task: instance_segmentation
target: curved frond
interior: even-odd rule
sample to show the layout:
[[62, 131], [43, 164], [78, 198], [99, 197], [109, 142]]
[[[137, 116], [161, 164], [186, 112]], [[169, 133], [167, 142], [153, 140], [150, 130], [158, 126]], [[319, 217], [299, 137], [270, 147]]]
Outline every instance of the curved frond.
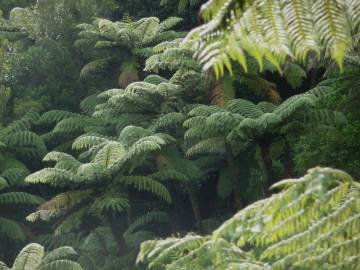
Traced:
[[32, 243], [23, 248], [15, 260], [12, 269], [17, 270], [30, 270], [37, 269], [39, 266], [44, 255], [44, 249], [41, 245], [33, 243]]

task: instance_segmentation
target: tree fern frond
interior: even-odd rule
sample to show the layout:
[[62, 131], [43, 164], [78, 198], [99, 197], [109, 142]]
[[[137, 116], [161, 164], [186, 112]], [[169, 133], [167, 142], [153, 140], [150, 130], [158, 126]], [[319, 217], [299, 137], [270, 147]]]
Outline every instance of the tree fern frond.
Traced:
[[280, 70], [280, 65], [289, 57], [304, 62], [313, 57], [319, 57], [321, 52], [325, 52], [342, 68], [343, 60], [346, 53], [351, 50], [354, 37], [359, 30], [358, 9], [359, 4], [357, 0], [343, 2], [330, 0], [318, 1], [296, 1], [296, 0], [281, 2], [271, 0], [267, 1], [244, 1], [240, 3], [234, 0], [226, 1], [210, 1], [202, 6], [201, 14], [206, 23], [191, 31], [184, 42], [192, 44], [197, 51], [196, 56], [202, 64], [204, 69], [213, 67], [217, 76], [223, 75], [225, 68], [231, 73], [232, 67], [230, 60], [236, 60], [247, 70], [247, 62], [244, 56], [244, 52], [248, 53], [258, 61], [261, 70], [263, 63], [263, 59], [267, 59]]
[[47, 221], [55, 217], [57, 217], [65, 212], [69, 209], [87, 199], [94, 193], [90, 190], [81, 190], [79, 191], [69, 191], [58, 195], [43, 204], [39, 207], [37, 211], [31, 214], [27, 218], [27, 220], [33, 222], [39, 219]]
[[181, 126], [184, 121], [186, 117], [181, 113], [173, 112], [171, 112], [157, 119], [154, 125], [154, 127], [155, 129], [170, 128], [178, 126]]
[[12, 134], [11, 136], [4, 138], [8, 146], [17, 147], [33, 147], [37, 150], [38, 150], [41, 155], [45, 153], [46, 151], [46, 147], [42, 139], [36, 133], [29, 131], [23, 131], [21, 132], [17, 132]]
[[41, 170], [26, 177], [25, 182], [28, 183], [36, 184], [40, 183], [45, 184], [49, 184], [53, 186], [66, 186], [72, 183], [79, 183], [80, 179], [73, 173], [69, 171], [61, 169], [51, 168], [46, 168], [42, 170]]
[[9, 185], [7, 181], [4, 177], [0, 176], [0, 191], [9, 187]]
[[107, 57], [109, 58], [100, 59], [92, 61], [88, 63], [81, 69], [80, 74], [80, 78], [85, 78], [90, 74], [96, 73], [100, 71], [104, 70], [105, 67], [108, 66], [113, 59], [112, 57]]
[[130, 207], [129, 200], [124, 195], [120, 194], [105, 194], [105, 195], [99, 198], [97, 198], [91, 206], [91, 210], [95, 212], [107, 212], [105, 211], [112, 212], [123, 212]]
[[[303, 269], [322, 268], [337, 269], [341, 264], [357, 269], [359, 247], [358, 246], [360, 232], [358, 225], [360, 220], [358, 212], [360, 186], [347, 174], [341, 171], [327, 168], [313, 168], [302, 178], [284, 180], [273, 187], [281, 189], [280, 193], [254, 203], [240, 211], [216, 230], [212, 235], [207, 237], [195, 236], [187, 236], [183, 238], [171, 238], [163, 240], [148, 241], [143, 244], [137, 262], [144, 262], [151, 269], [187, 269], [191, 267], [195, 269], [243, 269], [292, 269], [299, 268]], [[247, 249], [245, 253], [241, 248]]]
[[6, 264], [0, 261], [0, 270], [10, 270], [10, 268], [8, 268]]
[[162, 184], [149, 177], [141, 176], [122, 176], [124, 177], [120, 177], [119, 181], [122, 183], [126, 185], [132, 186], [136, 189], [140, 191], [147, 191], [152, 193], [158, 196], [167, 202], [171, 203], [171, 196], [167, 188]]
[[121, 143], [117, 142], [109, 142], [97, 153], [94, 159], [94, 162], [100, 164], [106, 168], [108, 168], [112, 166], [117, 162], [125, 157], [126, 153], [126, 151], [124, 147]]
[[76, 270], [83, 270], [83, 269], [79, 263], [69, 260], [65, 259], [60, 259], [62, 260], [58, 260], [41, 265], [40, 264], [39, 270], [59, 270], [63, 269]]
[[43, 200], [41, 197], [24, 192], [8, 192], [6, 193], [0, 194], [0, 205], [17, 204], [26, 204], [35, 205], [39, 204], [43, 202]]
[[63, 220], [59, 226], [57, 226], [54, 232], [55, 237], [61, 237], [73, 231], [78, 230], [84, 218], [88, 211], [87, 207], [83, 207], [78, 210], [74, 212], [69, 215]]
[[93, 95], [91, 95], [82, 100], [80, 104], [80, 109], [81, 107], [82, 111], [88, 115], [92, 115], [94, 113], [96, 105], [97, 105], [99, 101], [97, 95], [95, 94]]
[[160, 22], [159, 27], [159, 32], [167, 31], [168, 30], [172, 28], [177, 25], [183, 21], [183, 19], [178, 17], [170, 17], [164, 20], [165, 21]]
[[24, 180], [29, 174], [30, 172], [25, 168], [12, 168], [10, 169], [4, 170], [1, 174], [2, 177], [6, 179], [7, 183], [11, 186], [20, 185], [22, 185]]
[[14, 240], [19, 240], [24, 241], [26, 238], [25, 234], [22, 229], [20, 225], [16, 222], [12, 220], [7, 219], [2, 217], [0, 217], [0, 234], [4, 235]]
[[186, 155], [190, 157], [201, 154], [213, 153], [217, 154], [220, 153], [224, 153], [224, 151], [225, 141], [223, 137], [214, 137], [216, 138], [211, 138], [203, 140], [198, 143], [195, 144], [188, 149]]
[[79, 114], [66, 111], [58, 110], [53, 110], [47, 112], [42, 115], [41, 116], [38, 122], [41, 124], [44, 124], [49, 125], [57, 123], [64, 119], [73, 117], [77, 117], [80, 116]]
[[37, 269], [39, 266], [44, 255], [44, 249], [41, 245], [33, 243], [28, 245], [21, 250], [14, 263], [12, 269], [17, 270], [28, 270]]
[[156, 85], [158, 85], [163, 82], [168, 82], [168, 80], [158, 75], [151, 75], [147, 76], [144, 80], [144, 82], [149, 83]]
[[71, 247], [65, 246], [66, 247], [61, 247], [53, 250], [47, 254], [46, 255], [43, 259], [42, 261], [42, 265], [59, 260], [66, 259], [76, 259], [78, 255], [76, 251]]
[[145, 226], [152, 223], [161, 223], [166, 222], [169, 220], [168, 216], [165, 212], [159, 211], [151, 211], [153, 212], [146, 213], [146, 214], [139, 217], [131, 224], [124, 234], [124, 235], [128, 235], [133, 233], [135, 231], [140, 227]]

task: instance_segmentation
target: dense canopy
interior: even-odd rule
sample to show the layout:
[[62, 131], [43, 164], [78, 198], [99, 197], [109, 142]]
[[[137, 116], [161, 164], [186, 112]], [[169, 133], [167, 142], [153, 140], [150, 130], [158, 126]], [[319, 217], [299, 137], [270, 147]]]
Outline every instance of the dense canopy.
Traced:
[[360, 269], [360, 142], [360, 0], [155, 0], [2, 0], [0, 4], [0, 270], [189, 270], [205, 270]]

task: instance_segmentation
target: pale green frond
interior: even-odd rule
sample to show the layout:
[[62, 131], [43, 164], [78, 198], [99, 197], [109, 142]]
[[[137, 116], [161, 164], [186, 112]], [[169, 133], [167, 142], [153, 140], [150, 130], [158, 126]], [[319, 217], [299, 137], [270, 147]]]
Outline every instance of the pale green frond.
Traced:
[[138, 258], [138, 262], [144, 262], [149, 269], [219, 269], [223, 270], [234, 269], [259, 269], [263, 270], [308, 269], [335, 269], [358, 268], [359, 240], [360, 231], [358, 226], [360, 219], [358, 211], [360, 204], [359, 196], [360, 186], [347, 174], [341, 171], [328, 168], [314, 168], [301, 178], [281, 181], [273, 187], [281, 188], [280, 192], [260, 201], [254, 203], [243, 209], [222, 225], [210, 236], [204, 237], [191, 235], [181, 238], [170, 238], [162, 240], [154, 240], [143, 243]]
[[43, 259], [42, 261], [42, 265], [53, 262], [58, 260], [69, 259], [76, 259], [78, 254], [77, 253], [72, 247], [64, 246], [66, 247], [61, 247], [53, 250], [47, 254], [46, 255]]
[[27, 218], [27, 220], [33, 222], [39, 219], [47, 221], [64, 213], [69, 209], [88, 199], [94, 192], [90, 190], [81, 190], [79, 191], [70, 191], [62, 193], [56, 196], [50, 200], [44, 203], [39, 207], [37, 211], [31, 214]]
[[170, 29], [177, 25], [181, 22], [183, 21], [183, 19], [178, 17], [170, 17], [166, 19], [159, 24], [159, 31], [162, 32]]
[[247, 61], [243, 54], [247, 53], [257, 60], [261, 69], [265, 58], [280, 70], [282, 64], [290, 57], [305, 63], [309, 58], [319, 57], [323, 51], [334, 60], [341, 70], [346, 53], [352, 49], [352, 44], [356, 42], [355, 38], [359, 31], [359, 4], [358, 0], [345, 1], [329, 0], [315, 1], [311, 0], [301, 1], [296, 0], [286, 1], [262, 0], [250, 1], [223, 0], [217, 1], [210, 0], [201, 7], [201, 14], [206, 23], [190, 31], [184, 43], [192, 44], [196, 52], [196, 56], [205, 69], [213, 68], [217, 77], [224, 75], [226, 68], [231, 74], [232, 70], [231, 59], [240, 63], [246, 71], [247, 67]]
[[44, 184], [49, 184], [53, 186], [67, 186], [75, 183], [79, 183], [80, 179], [73, 173], [69, 171], [63, 169], [51, 168], [46, 168], [42, 170], [41, 170], [26, 177], [25, 181], [26, 183], [39, 184], [39, 183]]
[[6, 264], [0, 261], [0, 270], [10, 270], [10, 268], [8, 268]]
[[75, 150], [84, 150], [89, 149], [100, 144], [110, 141], [106, 137], [97, 135], [96, 134], [92, 135], [90, 134], [86, 134], [81, 136], [80, 136], [73, 141], [72, 148]]
[[79, 263], [70, 260], [64, 259], [60, 259], [62, 260], [58, 260], [44, 264], [39, 267], [39, 270], [61, 270], [65, 269], [70, 270], [83, 270], [83, 269]]
[[143, 18], [138, 21], [138, 25], [135, 29], [135, 31], [139, 33], [140, 40], [139, 38], [139, 40], [141, 44], [145, 44], [152, 41], [155, 36], [159, 30], [160, 25], [160, 21], [158, 18], [154, 17], [149, 17], [147, 18]]
[[39, 267], [44, 255], [44, 249], [41, 245], [33, 243], [28, 245], [21, 250], [14, 263], [12, 269], [15, 270], [33, 270], [38, 268]]
[[127, 152], [122, 144], [118, 142], [109, 142], [97, 153], [94, 159], [94, 162], [100, 164], [106, 168], [108, 168], [114, 165], [115, 163], [124, 158]]

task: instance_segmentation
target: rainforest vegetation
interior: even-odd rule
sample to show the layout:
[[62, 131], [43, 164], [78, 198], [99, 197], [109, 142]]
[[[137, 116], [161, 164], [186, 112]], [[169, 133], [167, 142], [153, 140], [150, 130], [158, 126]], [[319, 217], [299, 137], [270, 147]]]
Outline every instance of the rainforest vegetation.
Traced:
[[31, 0], [0, 0], [0, 270], [238, 270], [293, 269], [318, 270], [360, 269], [360, 82], [360, 0]]

